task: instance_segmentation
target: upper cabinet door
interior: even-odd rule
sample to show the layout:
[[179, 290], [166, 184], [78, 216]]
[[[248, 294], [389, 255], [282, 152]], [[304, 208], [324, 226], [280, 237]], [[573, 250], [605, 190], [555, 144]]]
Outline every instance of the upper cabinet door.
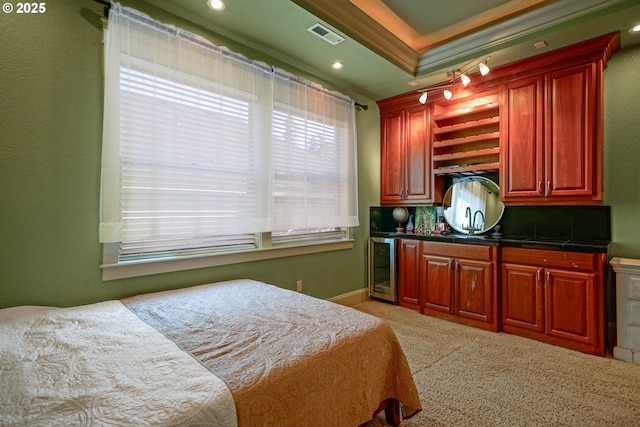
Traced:
[[430, 139], [430, 124], [429, 107], [421, 104], [417, 106], [388, 112], [382, 111], [381, 116], [381, 204], [393, 205], [429, 203], [434, 201], [433, 194], [432, 153]]
[[548, 73], [543, 76], [510, 82], [502, 87], [502, 104], [504, 108], [501, 124], [501, 176], [502, 200], [507, 204], [595, 204], [602, 200], [602, 142], [601, 111], [598, 107], [602, 101], [601, 88], [601, 63], [591, 63]]
[[596, 196], [594, 182], [597, 176], [595, 164], [596, 134], [598, 127], [596, 123], [596, 101], [598, 97], [595, 92], [596, 84], [594, 77], [595, 63], [551, 73], [546, 76], [546, 86], [548, 102], [546, 120], [546, 136], [545, 140], [547, 157], [546, 182], [546, 197], [582, 196], [591, 197]]
[[403, 196], [405, 171], [404, 164], [404, 113], [400, 111], [381, 115], [381, 201], [393, 203], [402, 200]]
[[501, 97], [501, 102], [503, 109], [501, 116], [501, 172], [500, 176], [503, 199], [507, 200], [515, 198], [537, 198], [544, 195], [544, 146], [543, 111], [544, 101], [543, 80], [542, 76], [518, 81], [503, 86]]
[[406, 110], [406, 127], [405, 131], [406, 139], [406, 183], [405, 200], [419, 202], [420, 201], [425, 202], [432, 199], [432, 161], [431, 144], [429, 143], [430, 133], [430, 128], [429, 109], [422, 104], [417, 107]]

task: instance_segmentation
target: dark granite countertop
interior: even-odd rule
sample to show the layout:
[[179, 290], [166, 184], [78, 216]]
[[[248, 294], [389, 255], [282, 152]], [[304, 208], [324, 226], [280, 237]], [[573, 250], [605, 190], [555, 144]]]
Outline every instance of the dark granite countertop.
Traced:
[[583, 241], [522, 236], [497, 235], [489, 234], [467, 235], [454, 233], [425, 235], [418, 235], [409, 233], [387, 232], [371, 232], [370, 237], [398, 238], [455, 243], [491, 246], [517, 247], [524, 248], [579, 252], [602, 253], [606, 253], [609, 241]]

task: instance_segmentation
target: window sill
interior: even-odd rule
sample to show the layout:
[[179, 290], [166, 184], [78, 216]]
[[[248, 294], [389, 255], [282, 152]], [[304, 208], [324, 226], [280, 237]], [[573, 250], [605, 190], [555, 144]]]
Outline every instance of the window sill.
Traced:
[[220, 254], [215, 254], [184, 257], [178, 257], [126, 262], [114, 264], [103, 264], [101, 267], [103, 271], [102, 281], [106, 281], [179, 271], [227, 265], [268, 259], [348, 249], [352, 249], [354, 240], [347, 240], [302, 245], [275, 247]]

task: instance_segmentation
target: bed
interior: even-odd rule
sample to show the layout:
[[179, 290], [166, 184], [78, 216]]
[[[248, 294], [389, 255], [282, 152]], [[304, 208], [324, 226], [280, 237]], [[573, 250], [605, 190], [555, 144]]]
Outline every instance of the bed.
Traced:
[[394, 333], [388, 325], [375, 317], [350, 308], [252, 280], [234, 280], [69, 308], [25, 306], [0, 310], [0, 425], [71, 425], [237, 426], [359, 426], [384, 409], [389, 423], [399, 425], [401, 417], [399, 407], [406, 419], [421, 410], [420, 400], [405, 356]]

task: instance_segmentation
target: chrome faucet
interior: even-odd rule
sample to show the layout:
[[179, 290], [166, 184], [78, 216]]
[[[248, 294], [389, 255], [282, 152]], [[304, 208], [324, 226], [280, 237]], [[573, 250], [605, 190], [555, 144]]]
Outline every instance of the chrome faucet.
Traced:
[[465, 218], [468, 218], [468, 225], [467, 227], [463, 227], [470, 233], [468, 234], [473, 234], [474, 230], [474, 226], [472, 224], [472, 219], [471, 210], [469, 206], [467, 206], [465, 212]]
[[481, 228], [477, 225], [476, 220], [476, 215], [479, 214], [480, 214], [482, 221], [483, 226], [485, 221], [485, 220], [483, 212], [479, 210], [477, 210], [474, 212], [473, 219], [473, 225], [474, 231], [481, 230]]

